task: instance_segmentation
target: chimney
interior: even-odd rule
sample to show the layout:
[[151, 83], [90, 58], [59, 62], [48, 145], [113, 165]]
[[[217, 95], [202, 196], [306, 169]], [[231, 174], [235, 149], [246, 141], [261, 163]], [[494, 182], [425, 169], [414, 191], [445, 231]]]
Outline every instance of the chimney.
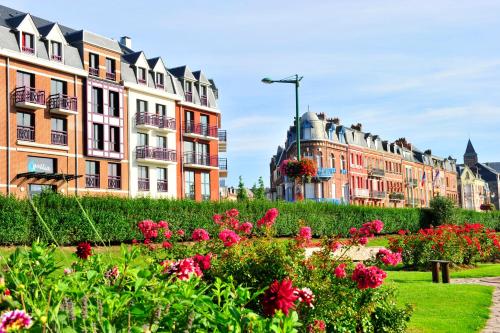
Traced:
[[130, 49], [132, 49], [132, 39], [130, 37], [126, 36], [122, 36], [120, 39], [120, 44], [124, 45], [125, 46]]

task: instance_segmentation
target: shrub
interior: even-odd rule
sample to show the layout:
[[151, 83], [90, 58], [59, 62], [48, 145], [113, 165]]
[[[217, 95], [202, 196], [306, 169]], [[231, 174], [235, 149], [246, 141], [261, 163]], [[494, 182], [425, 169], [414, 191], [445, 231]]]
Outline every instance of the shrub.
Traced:
[[454, 204], [452, 200], [446, 197], [440, 196], [432, 198], [429, 204], [430, 205], [432, 220], [432, 225], [437, 226], [444, 224], [453, 222], [452, 221]]

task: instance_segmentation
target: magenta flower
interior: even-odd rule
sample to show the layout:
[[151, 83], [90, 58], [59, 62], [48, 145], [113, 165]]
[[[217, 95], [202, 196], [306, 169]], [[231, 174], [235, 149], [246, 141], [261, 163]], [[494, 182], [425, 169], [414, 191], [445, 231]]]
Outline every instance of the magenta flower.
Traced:
[[360, 262], [356, 267], [352, 275], [351, 279], [357, 283], [359, 289], [376, 288], [383, 284], [383, 280], [388, 276], [385, 272], [379, 268], [375, 266], [366, 267]]
[[345, 278], [346, 276], [347, 275], [345, 270], [346, 264], [342, 263], [343, 264], [340, 264], [335, 268], [334, 273], [337, 278]]
[[248, 222], [243, 222], [239, 227], [239, 231], [240, 231], [248, 235], [249, 234], [251, 233], [253, 227], [252, 223]]
[[233, 245], [238, 243], [241, 239], [234, 231], [227, 229], [225, 229], [219, 233], [219, 239], [224, 242], [224, 246], [229, 247]]
[[200, 229], [195, 229], [192, 234], [192, 240], [197, 242], [201, 241], [205, 241], [210, 239], [210, 236], [208, 232], [204, 229], [198, 228]]
[[31, 326], [32, 322], [31, 317], [27, 313], [22, 310], [14, 310], [4, 313], [0, 318], [0, 333], [14, 332], [22, 330], [27, 329]]
[[277, 310], [281, 310], [285, 315], [288, 315], [290, 309], [293, 309], [295, 305], [294, 303], [298, 298], [295, 292], [295, 288], [293, 286], [292, 281], [287, 278], [286, 277], [283, 281], [279, 282], [276, 280], [271, 284], [267, 290], [266, 290], [261, 303], [262, 303], [264, 313], [268, 316], [272, 316]]

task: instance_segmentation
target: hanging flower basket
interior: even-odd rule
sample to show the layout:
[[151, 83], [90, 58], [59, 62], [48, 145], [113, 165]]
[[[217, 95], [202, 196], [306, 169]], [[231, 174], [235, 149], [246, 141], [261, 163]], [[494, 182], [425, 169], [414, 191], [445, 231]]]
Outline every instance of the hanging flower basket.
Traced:
[[300, 179], [304, 178], [305, 182], [310, 182], [312, 178], [317, 175], [317, 166], [315, 161], [311, 159], [305, 158], [299, 161], [295, 160], [284, 160], [280, 166], [280, 170], [281, 174], [286, 176], [294, 180], [298, 178]]

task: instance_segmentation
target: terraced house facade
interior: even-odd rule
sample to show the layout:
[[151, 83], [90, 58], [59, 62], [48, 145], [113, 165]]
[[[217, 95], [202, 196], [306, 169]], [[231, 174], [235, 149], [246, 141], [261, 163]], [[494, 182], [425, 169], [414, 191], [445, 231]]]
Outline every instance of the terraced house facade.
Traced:
[[[381, 139], [378, 135], [363, 132], [362, 125], [358, 124], [348, 127], [341, 125], [338, 118], [327, 118], [325, 114], [307, 112], [300, 118], [301, 132], [301, 145], [302, 157], [314, 159], [318, 167], [318, 174], [312, 182], [304, 184], [304, 194], [306, 199], [325, 202], [365, 205], [387, 207], [427, 207], [431, 199], [437, 195], [446, 196], [458, 203], [457, 186], [456, 161], [450, 157], [442, 158], [432, 155], [430, 150], [423, 152], [402, 138], [392, 143]], [[279, 173], [279, 166], [283, 160], [296, 158], [296, 134], [295, 127], [291, 126], [287, 134], [287, 139], [284, 147], [278, 147], [277, 153], [272, 157], [270, 165], [271, 179], [271, 192], [274, 199], [294, 200], [297, 185]]]
[[22, 197], [35, 194], [47, 189], [69, 194], [167, 197], [171, 198], [184, 197], [215, 200], [219, 197], [219, 178], [227, 174], [227, 163], [219, 163], [219, 153], [225, 146], [225, 131], [220, 130], [221, 114], [217, 106], [218, 93], [213, 80], [208, 80], [200, 71], [180, 73], [177, 69], [168, 70], [162, 57], [147, 58], [144, 52], [133, 50], [130, 37], [123, 37], [118, 41], [84, 30], [77, 30], [0, 5], [0, 118], [0, 193], [11, 194]]

